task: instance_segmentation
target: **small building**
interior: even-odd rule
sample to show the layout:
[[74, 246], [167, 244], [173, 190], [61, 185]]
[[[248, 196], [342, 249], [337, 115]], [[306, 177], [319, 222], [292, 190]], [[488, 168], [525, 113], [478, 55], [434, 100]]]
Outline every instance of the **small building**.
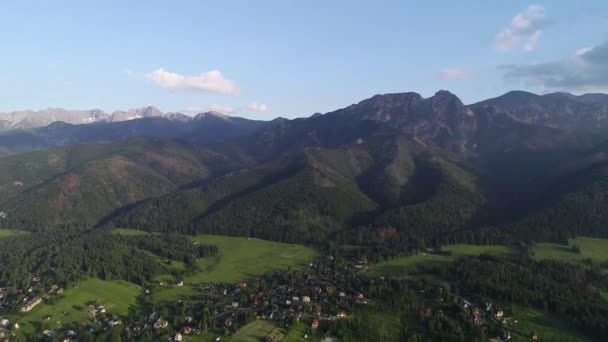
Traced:
[[189, 335], [192, 334], [192, 328], [189, 326], [185, 326], [182, 330], [185, 335]]
[[533, 331], [535, 332], [532, 332], [531, 337], [532, 340], [539, 340], [540, 336], [540, 335], [537, 331]]
[[231, 327], [233, 323], [233, 322], [232, 318], [229, 318], [225, 320], [225, 326], [227, 327]]
[[480, 311], [478, 308], [474, 308], [471, 310], [471, 314], [470, 319], [473, 324], [477, 325], [481, 324], [481, 316]]
[[498, 309], [495, 314], [495, 317], [499, 320], [501, 320], [504, 316], [504, 311], [502, 309]]
[[183, 339], [182, 335], [178, 332], [179, 333], [176, 333], [173, 339], [176, 342], [181, 342]]
[[158, 330], [166, 328], [168, 326], [168, 322], [164, 320], [159, 318], [153, 325], [156, 330]]
[[317, 329], [319, 324], [319, 320], [318, 319], [314, 319], [311, 326], [312, 329]]
[[303, 296], [302, 298], [302, 302], [305, 303], [310, 303], [311, 300], [309, 296]]
[[35, 297], [32, 299], [23, 306], [20, 310], [22, 312], [28, 312], [36, 306], [42, 302], [40, 301], [42, 301], [40, 297]]

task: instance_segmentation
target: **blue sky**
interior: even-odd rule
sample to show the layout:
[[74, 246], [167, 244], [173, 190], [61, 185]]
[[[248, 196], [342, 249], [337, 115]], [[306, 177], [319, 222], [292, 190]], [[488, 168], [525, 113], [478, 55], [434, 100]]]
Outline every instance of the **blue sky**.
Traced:
[[539, 92], [562, 90], [578, 93], [608, 90], [608, 1], [424, 1], [252, 1], [60, 1], [39, 1], [14, 0], [0, 2], [0, 111], [54, 107], [77, 109], [101, 108], [107, 111], [153, 105], [165, 111], [193, 112], [214, 109], [249, 118], [296, 117], [337, 109], [379, 93], [415, 91], [429, 97], [440, 89], [449, 89], [468, 103], [499, 95], [513, 88]]

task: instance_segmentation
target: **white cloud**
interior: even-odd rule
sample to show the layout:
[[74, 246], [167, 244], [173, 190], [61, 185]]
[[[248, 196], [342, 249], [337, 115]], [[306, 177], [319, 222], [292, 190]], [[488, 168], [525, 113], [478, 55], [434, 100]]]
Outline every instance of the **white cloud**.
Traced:
[[440, 77], [445, 80], [449, 80], [462, 81], [470, 79], [472, 77], [471, 73], [460, 69], [454, 68], [444, 68], [446, 69], [442, 69], [439, 73], [439, 77]]
[[146, 77], [153, 82], [161, 87], [171, 89], [186, 89], [209, 92], [213, 92], [228, 95], [238, 95], [239, 89], [234, 81], [225, 79], [221, 72], [217, 70], [213, 70], [193, 76], [187, 76], [172, 72], [167, 71], [162, 68], [146, 74]]
[[608, 41], [595, 46], [582, 48], [578, 50], [572, 55], [556, 60], [530, 64], [519, 64], [505, 65], [500, 67], [504, 72], [504, 78], [509, 81], [513, 81], [525, 84], [529, 86], [540, 87], [550, 90], [579, 91], [600, 91], [608, 89]]
[[545, 8], [541, 5], [529, 5], [526, 10], [516, 15], [512, 20], [509, 26], [500, 31], [496, 36], [494, 42], [494, 47], [499, 50], [505, 51], [510, 50], [516, 47], [523, 46], [523, 50], [530, 51], [535, 50], [537, 44], [542, 34], [542, 29], [546, 22], [546, 17]]
[[265, 112], [268, 110], [268, 106], [266, 104], [253, 102], [247, 105], [247, 108], [250, 110], [258, 112]]
[[193, 106], [187, 107], [182, 110], [182, 112], [190, 114], [195, 114], [207, 112], [212, 111], [219, 112], [225, 114], [233, 114], [237, 112], [238, 110], [233, 107], [220, 105], [218, 104], [212, 104], [208, 106], [205, 106], [197, 107]]
[[131, 69], [125, 69], [123, 72], [128, 76], [134, 76], [135, 74], [135, 72]]

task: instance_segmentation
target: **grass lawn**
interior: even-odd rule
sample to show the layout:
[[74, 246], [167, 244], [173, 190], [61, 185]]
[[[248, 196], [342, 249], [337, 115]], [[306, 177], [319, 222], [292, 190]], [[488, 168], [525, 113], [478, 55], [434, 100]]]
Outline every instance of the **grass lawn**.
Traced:
[[[140, 293], [140, 289], [137, 285], [124, 281], [106, 281], [94, 278], [80, 282], [77, 287], [66, 290], [65, 293], [56, 299], [53, 305], [49, 305], [43, 302], [29, 312], [24, 314], [19, 321], [22, 331], [27, 334], [46, 329], [55, 329], [72, 322], [85, 320], [87, 316], [85, 312], [88, 302], [95, 301], [104, 304], [108, 313], [114, 313], [123, 316], [128, 314], [130, 306], [135, 305], [136, 298]], [[52, 318], [49, 320], [44, 320], [48, 316]]]
[[514, 336], [512, 340], [519, 341], [529, 341], [533, 331], [537, 331], [540, 335], [540, 340], [545, 341], [567, 342], [574, 341], [594, 341], [586, 336], [582, 336], [574, 330], [569, 328], [567, 324], [551, 316], [547, 315], [540, 311], [533, 309], [520, 306], [513, 306], [513, 319], [506, 327], [519, 336]]
[[286, 342], [300, 342], [305, 340], [304, 337], [305, 335], [310, 333], [310, 321], [300, 321], [295, 323], [290, 327], [284, 340]]
[[422, 253], [416, 255], [406, 256], [385, 261], [375, 265], [373, 268], [373, 274], [404, 278], [415, 276], [417, 277], [421, 275], [421, 268], [454, 261], [455, 258], [463, 256], [475, 256], [483, 254], [500, 255], [508, 255], [515, 252], [513, 248], [509, 246], [493, 245], [478, 245], [456, 244], [446, 246], [446, 249], [450, 251], [452, 255], [441, 255]]
[[115, 228], [111, 230], [113, 234], [115, 234], [127, 236], [142, 236], [151, 234], [155, 234], [144, 231], [131, 229], [121, 228]]
[[194, 241], [217, 246], [219, 251], [217, 255], [199, 261], [200, 271], [186, 278], [185, 282], [189, 283], [204, 282], [234, 282], [246, 279], [276, 269], [285, 269], [291, 266], [301, 265], [316, 257], [318, 253], [313, 249], [300, 245], [287, 244], [256, 239], [210, 235], [199, 235], [192, 238]]
[[285, 269], [291, 266], [299, 266], [309, 261], [319, 255], [316, 251], [308, 247], [255, 239], [209, 235], [199, 235], [191, 238], [196, 242], [218, 246], [218, 254], [212, 257], [203, 259], [198, 262], [198, 270], [184, 279], [184, 286], [178, 287], [169, 287], [158, 289], [152, 294], [153, 301], [172, 301], [189, 297], [195, 295], [201, 295], [198, 291], [192, 288], [192, 284], [204, 282], [237, 282], [276, 269]]
[[[590, 258], [595, 261], [608, 261], [608, 239], [603, 239], [580, 237], [570, 240], [569, 246], [552, 243], [538, 243], [535, 248], [535, 257], [539, 260], [546, 259], [550, 259], [573, 262], [579, 262], [583, 259]], [[575, 253], [569, 247], [576, 244], [580, 249], [582, 253]]]
[[257, 342], [263, 340], [261, 339], [270, 334], [276, 327], [274, 323], [270, 321], [262, 320], [256, 320], [246, 325], [237, 331], [232, 337], [230, 341], [235, 342]]
[[12, 236], [16, 236], [25, 235], [29, 234], [29, 232], [16, 230], [4, 229], [0, 229], [0, 238], [3, 238]]
[[[276, 269], [285, 269], [291, 266], [298, 266], [304, 264], [318, 256], [318, 252], [313, 249], [300, 245], [289, 244], [250, 238], [232, 237], [213, 235], [199, 235], [190, 237], [193, 241], [203, 244], [214, 245], [218, 247], [218, 252], [215, 256], [198, 260], [198, 271], [185, 277], [183, 287], [167, 286], [178, 281], [170, 275], [161, 275], [155, 279], [163, 282], [167, 285], [154, 291], [152, 295], [153, 301], [173, 301], [201, 294], [189, 285], [204, 282], [237, 282]], [[114, 229], [112, 233], [130, 236], [152, 234], [146, 232], [128, 229]], [[181, 265], [173, 261], [172, 266], [179, 270]]]

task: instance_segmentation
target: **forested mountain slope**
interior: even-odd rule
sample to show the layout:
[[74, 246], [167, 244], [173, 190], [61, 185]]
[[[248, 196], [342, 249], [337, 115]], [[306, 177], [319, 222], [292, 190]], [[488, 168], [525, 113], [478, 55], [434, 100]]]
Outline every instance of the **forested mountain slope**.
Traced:
[[225, 155], [184, 143], [142, 138], [136, 138], [111, 144], [81, 145], [36, 152], [0, 159], [0, 169], [4, 170], [0, 182], [1, 201], [0, 206], [6, 217], [0, 221], [1, 226], [30, 230], [48, 229], [62, 225], [84, 227], [91, 226], [114, 209], [135, 203], [146, 198], [162, 195], [192, 183], [200, 182], [233, 169], [241, 167], [241, 162]]

